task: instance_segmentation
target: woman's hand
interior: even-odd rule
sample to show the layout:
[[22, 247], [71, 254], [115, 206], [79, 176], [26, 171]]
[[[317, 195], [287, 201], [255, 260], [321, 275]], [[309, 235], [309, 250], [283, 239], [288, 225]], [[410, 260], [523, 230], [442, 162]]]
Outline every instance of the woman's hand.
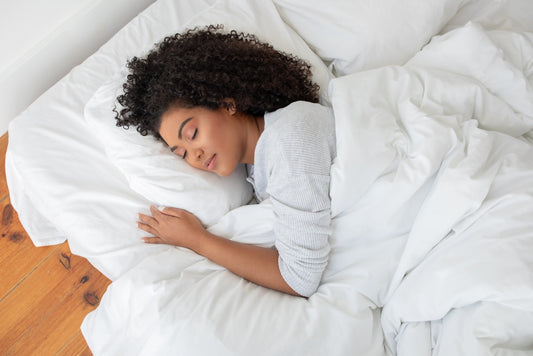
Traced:
[[263, 286], [294, 295], [298, 295], [284, 280], [278, 267], [278, 250], [239, 243], [209, 233], [194, 215], [182, 209], [170, 208], [164, 208], [162, 212], [152, 205], [150, 209], [153, 216], [139, 214], [138, 227], [143, 230], [155, 236], [142, 238], [146, 243], [167, 244], [188, 248], [248, 280]]
[[198, 219], [191, 213], [183, 209], [171, 208], [165, 208], [161, 211], [157, 208], [151, 205], [150, 210], [153, 216], [139, 214], [138, 227], [143, 230], [155, 236], [153, 237], [146, 237], [142, 240], [147, 243], [162, 244], [166, 244], [183, 247], [196, 250], [199, 245], [201, 239], [207, 232]]

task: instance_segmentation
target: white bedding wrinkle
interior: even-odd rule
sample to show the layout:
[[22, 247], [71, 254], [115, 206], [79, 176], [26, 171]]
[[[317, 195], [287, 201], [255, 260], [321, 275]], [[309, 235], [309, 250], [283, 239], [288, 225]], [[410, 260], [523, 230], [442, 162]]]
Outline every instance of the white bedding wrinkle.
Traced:
[[[337, 199], [353, 204], [350, 215], [368, 225], [378, 215], [386, 229], [377, 223], [372, 233], [385, 234], [405, 207], [417, 213], [406, 237], [406, 244], [393, 274], [381, 282], [389, 288], [377, 305], [383, 305], [382, 323], [389, 352], [396, 353], [396, 342], [402, 342], [407, 323], [426, 322], [443, 318], [453, 309], [484, 301], [514, 305], [528, 313], [533, 305], [533, 278], [530, 252], [533, 245], [533, 148], [519, 138], [532, 129], [531, 101], [515, 99], [531, 95], [531, 84], [523, 85], [525, 75], [509, 65], [481, 28], [469, 25], [447, 35], [445, 39], [428, 46], [404, 68], [388, 68], [337, 79], [332, 82], [331, 96], [336, 117], [338, 135], [343, 136], [360, 129], [394, 133], [371, 143], [390, 149], [389, 155], [399, 157], [395, 175], [377, 173], [370, 189], [364, 193], [373, 198], [346, 199], [349, 189], [339, 196], [331, 196], [334, 207]], [[354, 156], [342, 144], [339, 148], [338, 163], [345, 163], [342, 169], [332, 170], [332, 186], [358, 178], [357, 166], [352, 171], [346, 169]], [[488, 52], [497, 53], [483, 69], [482, 81], [467, 76], [468, 67], [484, 62], [480, 56]], [[432, 186], [421, 204], [400, 205], [427, 181]], [[384, 93], [386, 98], [397, 98], [378, 107], [371, 104], [361, 107], [361, 102], [372, 102], [374, 97]], [[404, 355], [423, 354], [416, 346], [407, 342], [397, 351]], [[524, 328], [520, 335], [531, 335], [531, 320], [525, 317], [518, 320]], [[376, 201], [376, 191], [382, 191], [382, 204], [374, 204], [374, 212], [363, 203]], [[444, 50], [447, 59], [456, 53], [462, 60], [443, 60], [443, 48], [463, 48], [461, 52]], [[354, 119], [364, 121], [363, 125], [347, 129], [343, 124], [352, 123]], [[505, 116], [484, 115], [486, 105]], [[507, 80], [508, 84], [491, 91], [498, 78]], [[403, 144], [394, 150], [398, 132], [404, 135]], [[498, 338], [506, 329], [495, 328], [490, 337]], [[463, 354], [485, 354], [473, 346]], [[464, 48], [472, 48], [469, 60], [464, 61]], [[338, 116], [353, 112], [359, 114], [349, 120]], [[380, 110], [392, 111], [395, 115], [383, 115]], [[384, 116], [390, 124], [383, 130]], [[471, 345], [486, 342], [483, 337]], [[471, 90], [475, 83], [479, 90]], [[390, 165], [385, 160], [382, 167]], [[405, 186], [412, 190], [398, 189]], [[514, 72], [511, 78], [506, 72]], [[388, 90], [382, 90], [385, 82]], [[376, 84], [368, 90], [371, 82]]]
[[[22, 185], [16, 185], [10, 184], [10, 203], [20, 211], [26, 212], [18, 217], [27, 234], [32, 237], [32, 241], [36, 247], [64, 243], [67, 239], [66, 235], [60, 231], [36, 209], [30, 197], [26, 194]], [[10, 152], [6, 152], [5, 162], [6, 168], [6, 179], [11, 182], [23, 181], [12, 158]]]
[[309, 45], [325, 62], [329, 63], [337, 76], [342, 76], [387, 65], [402, 65], [415, 54], [452, 19], [459, 9], [472, 0], [427, 0], [423, 2], [415, 0], [405, 0], [401, 2], [390, 0], [375, 0], [371, 2], [363, 0], [330, 0], [327, 6], [321, 0], [308, 0], [304, 2], [297, 0], [274, 0], [282, 17], [292, 28], [296, 30]]
[[[446, 0], [433, 9], [411, 0], [398, 13], [386, 13], [389, 22], [368, 32], [355, 20], [350, 28], [339, 28], [339, 24], [369, 12], [368, 21], [379, 19], [380, 5], [365, 3], [364, 11], [355, 14], [342, 10], [360, 4], [334, 0], [331, 8], [291, 0], [225, 1], [160, 0], [125, 27], [112, 40], [38, 100], [11, 124], [6, 168], [12, 201], [35, 244], [55, 243], [67, 236], [72, 252], [88, 258], [93, 265], [113, 280], [97, 309], [86, 316], [81, 328], [93, 355], [265, 355], [466, 356], [504, 355], [520, 356], [533, 354], [533, 83], [533, 34], [519, 22], [503, 16], [532, 8], [530, 0], [506, 0], [490, 6], [481, 1]], [[286, 49], [310, 58], [317, 69], [324, 102], [331, 102], [335, 116], [337, 157], [331, 169], [332, 229], [330, 258], [317, 292], [307, 299], [289, 296], [252, 284], [184, 248], [143, 244], [135, 223], [137, 212], [146, 212], [150, 203], [157, 203], [144, 183], [172, 192], [172, 178], [152, 177], [147, 169], [139, 180], [112, 161], [100, 138], [114, 125], [101, 125], [109, 113], [103, 105], [86, 118], [83, 111], [90, 99], [117, 83], [109, 82], [130, 56], [142, 54], [158, 39], [187, 26], [218, 20], [222, 23], [242, 19], [240, 30], [253, 28], [268, 41], [279, 41]], [[205, 210], [210, 232], [240, 242], [269, 247], [274, 245], [272, 201], [266, 200], [259, 204], [223, 207], [216, 219]], [[348, 58], [362, 49], [342, 36], [343, 30], [360, 35], [368, 57]], [[399, 38], [390, 49], [405, 45], [405, 51], [382, 52], [387, 43], [372, 40], [387, 38], [396, 27]], [[320, 56], [338, 70], [352, 73], [332, 79]], [[420, 14], [411, 28], [405, 27], [405, 13]], [[382, 60], [371, 70], [357, 71], [373, 57]], [[199, 186], [178, 182], [193, 195]], [[104, 95], [100, 103], [108, 105], [111, 100]], [[142, 162], [134, 173], [143, 174]], [[452, 18], [459, 7], [461, 18]], [[451, 19], [443, 33], [436, 34]], [[404, 34], [413, 29], [413, 39]]]

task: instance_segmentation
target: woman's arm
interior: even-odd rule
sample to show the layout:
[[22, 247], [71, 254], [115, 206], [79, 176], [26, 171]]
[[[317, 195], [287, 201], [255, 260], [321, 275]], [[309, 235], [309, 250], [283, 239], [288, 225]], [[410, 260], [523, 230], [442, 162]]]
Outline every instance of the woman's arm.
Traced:
[[160, 211], [152, 205], [151, 209], [152, 217], [139, 213], [138, 227], [156, 237], [147, 237], [143, 239], [146, 243], [157, 243], [174, 245], [188, 248], [222, 266], [239, 276], [259, 285], [293, 295], [298, 295], [284, 280], [278, 267], [278, 250], [235, 242], [212, 234], [205, 229], [194, 215], [182, 209], [166, 208]]

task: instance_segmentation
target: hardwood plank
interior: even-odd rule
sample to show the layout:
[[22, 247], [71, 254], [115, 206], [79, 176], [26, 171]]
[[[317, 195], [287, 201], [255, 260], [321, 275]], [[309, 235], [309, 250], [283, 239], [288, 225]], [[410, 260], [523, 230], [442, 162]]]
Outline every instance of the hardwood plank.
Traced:
[[[4, 299], [0, 305], [0, 313], [4, 321], [0, 325], [0, 354], [4, 353], [22, 337], [26, 331], [30, 329], [36, 325], [47, 316], [51, 308], [55, 306], [57, 302], [65, 297], [64, 291], [68, 289], [77, 276], [72, 276], [62, 263], [58, 263], [58, 257], [68, 256], [68, 246], [62, 245], [57, 253], [57, 257], [48, 259], [40, 266], [14, 290], [8, 295]], [[62, 287], [61, 291], [58, 287]]]
[[[52, 355], [65, 346], [79, 331], [83, 319], [87, 313], [91, 311], [97, 306], [102, 295], [105, 290], [104, 282], [107, 281], [105, 277], [98, 273], [93, 273], [88, 281], [78, 288], [67, 298], [62, 303], [58, 303], [46, 319], [37, 326], [25, 334], [10, 351], [13, 355]], [[88, 348], [86, 343], [82, 349], [74, 351], [74, 355]], [[88, 277], [94, 270], [84, 276]], [[53, 335], [58, 337], [49, 337]]]
[[2, 318], [0, 325], [0, 354], [11, 353], [16, 354], [31, 354], [31, 350], [42, 350], [48, 346], [53, 350], [52, 354], [61, 348], [79, 329], [82, 320], [88, 312], [95, 308], [109, 281], [88, 263], [85, 259], [71, 254], [68, 245], [64, 242], [51, 257], [47, 259], [24, 280], [19, 286], [6, 296], [0, 304], [0, 314]]
[[0, 248], [0, 271], [4, 271], [0, 275], [0, 302], [5, 298], [7, 294], [29, 275], [39, 265], [58, 249], [58, 246], [49, 246], [36, 248], [20, 223], [18, 219], [17, 214], [12, 207], [9, 196], [0, 203], [1, 223]]
[[74, 355], [81, 356], [91, 356], [92, 354], [80, 330], [78, 332], [54, 355], [57, 356], [70, 356]]
[[2, 167], [1, 171], [0, 172], [0, 201], [5, 198], [8, 194], [8, 190], [6, 181], [5, 170], [5, 156], [7, 148], [8, 142], [8, 134], [6, 133], [0, 137], [0, 167]]

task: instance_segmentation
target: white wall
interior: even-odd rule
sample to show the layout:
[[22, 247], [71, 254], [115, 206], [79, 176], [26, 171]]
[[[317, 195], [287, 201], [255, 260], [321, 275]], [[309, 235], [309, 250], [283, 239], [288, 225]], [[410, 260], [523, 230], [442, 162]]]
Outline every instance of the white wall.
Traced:
[[130, 20], [155, 0], [0, 0], [0, 136], [7, 131], [8, 123], [51, 86], [95, 51]]

